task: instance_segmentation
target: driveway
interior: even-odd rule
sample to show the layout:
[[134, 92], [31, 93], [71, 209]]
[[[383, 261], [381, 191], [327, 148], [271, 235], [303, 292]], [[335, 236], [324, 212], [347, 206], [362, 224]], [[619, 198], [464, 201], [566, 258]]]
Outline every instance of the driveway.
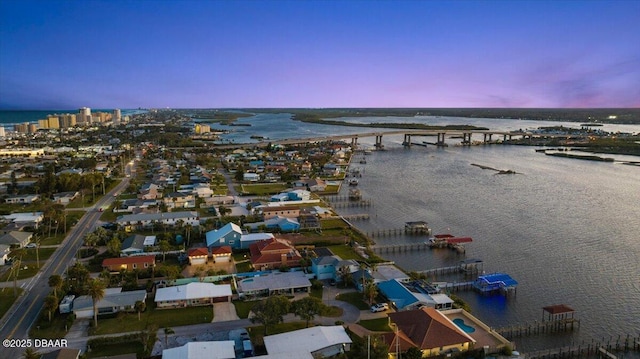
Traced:
[[220, 303], [214, 303], [214, 317], [212, 322], [220, 322], [237, 320], [241, 319], [237, 315], [235, 307], [232, 303], [226, 302], [222, 302]]

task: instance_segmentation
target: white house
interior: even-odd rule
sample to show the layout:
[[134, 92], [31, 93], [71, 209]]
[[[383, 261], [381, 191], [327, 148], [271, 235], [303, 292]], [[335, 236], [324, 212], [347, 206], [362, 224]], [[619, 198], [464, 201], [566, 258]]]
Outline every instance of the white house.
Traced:
[[31, 204], [38, 200], [39, 200], [40, 196], [37, 194], [26, 194], [28, 195], [24, 195], [10, 196], [5, 199], [5, 203], [10, 204]]
[[[136, 301], [145, 301], [147, 295], [146, 290], [141, 290], [122, 292], [120, 288], [107, 288], [105, 291], [105, 296], [97, 303], [98, 315], [105, 314], [111, 314], [123, 311], [134, 311]], [[93, 318], [93, 301], [91, 296], [85, 295], [77, 298], [73, 301], [73, 312], [77, 318]]]
[[184, 225], [189, 224], [193, 226], [199, 226], [200, 221], [198, 213], [194, 211], [185, 211], [181, 212], [151, 213], [124, 215], [117, 218], [115, 222], [121, 227], [150, 227], [154, 223], [158, 223], [170, 226], [175, 226], [179, 221], [183, 221]]
[[243, 180], [246, 181], [252, 182], [256, 182], [260, 180], [260, 175], [256, 173], [244, 173], [243, 176]]
[[157, 289], [155, 297], [155, 302], [158, 308], [172, 308], [207, 305], [217, 302], [221, 302], [225, 301], [230, 302], [232, 293], [230, 284], [224, 284], [218, 285], [211, 283], [192, 282], [185, 285], [166, 287]]
[[318, 326], [264, 337], [264, 343], [269, 356], [273, 355], [284, 354], [292, 352], [304, 352], [309, 353], [315, 358], [331, 357], [350, 350], [350, 346], [352, 341], [342, 326]]
[[231, 340], [227, 341], [216, 341], [194, 342], [189, 342], [182, 346], [163, 350], [162, 355], [162, 359], [236, 359], [235, 348], [235, 341]]
[[4, 244], [0, 244], [0, 265], [4, 265], [8, 259], [8, 256], [10, 252], [10, 248], [9, 246]]

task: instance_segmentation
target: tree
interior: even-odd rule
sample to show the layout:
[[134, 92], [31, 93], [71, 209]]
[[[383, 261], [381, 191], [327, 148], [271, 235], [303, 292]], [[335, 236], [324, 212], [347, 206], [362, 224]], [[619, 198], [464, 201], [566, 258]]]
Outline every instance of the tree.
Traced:
[[121, 244], [120, 240], [116, 237], [113, 237], [107, 244], [107, 250], [111, 255], [116, 256], [120, 254], [121, 248]]
[[85, 293], [85, 288], [87, 283], [90, 278], [88, 269], [80, 262], [76, 262], [73, 266], [69, 267], [67, 271], [67, 276], [66, 280], [68, 285], [73, 292], [78, 295], [81, 295]]
[[54, 274], [49, 277], [48, 282], [49, 287], [53, 288], [54, 292], [54, 295], [57, 299], [57, 291], [62, 288], [63, 281], [62, 277], [60, 275]]
[[266, 336], [268, 333], [268, 326], [283, 322], [283, 316], [288, 313], [290, 305], [289, 301], [286, 297], [278, 295], [270, 297], [254, 305], [253, 309], [254, 317], [250, 318], [252, 323], [260, 323], [264, 325]]
[[218, 211], [221, 217], [225, 216], [226, 214], [231, 212], [231, 210], [223, 206], [219, 206], [219, 210]]
[[411, 347], [401, 356], [405, 359], [421, 359], [422, 357], [422, 351], [416, 347]]
[[348, 354], [348, 358], [354, 358], [387, 359], [389, 350], [388, 345], [384, 342], [380, 336], [376, 335], [372, 335], [370, 336], [365, 336], [364, 338], [355, 340], [354, 341], [350, 351]]
[[166, 327], [164, 329], [165, 349], [166, 348], [168, 347], [168, 335], [173, 334], [175, 334], [175, 332], [172, 328]]
[[350, 287], [353, 283], [353, 277], [351, 272], [349, 266], [341, 266], [338, 270], [338, 274], [342, 281], [345, 287]]
[[58, 307], [58, 300], [55, 296], [51, 295], [49, 295], [45, 298], [44, 303], [44, 307], [46, 311], [47, 309], [48, 315], [48, 319], [50, 323], [52, 318], [52, 314]]
[[140, 317], [141, 312], [145, 311], [146, 307], [146, 303], [143, 301], [136, 301], [135, 305], [134, 306], [135, 309], [138, 314], [138, 316], [139, 322], [141, 318]]
[[292, 305], [293, 313], [297, 316], [306, 321], [306, 327], [309, 327], [309, 323], [316, 317], [314, 316], [321, 314], [326, 308], [326, 307], [319, 298], [309, 296], [293, 302]]
[[106, 285], [102, 280], [98, 279], [90, 279], [88, 285], [88, 295], [92, 297], [93, 304], [94, 326], [97, 330], [98, 326], [97, 321], [97, 316], [98, 312], [97, 305], [98, 301], [104, 298]]
[[160, 240], [158, 244], [159, 248], [163, 255], [163, 263], [166, 259], [166, 251], [167, 253], [170, 249], [171, 251], [171, 246], [169, 242], [166, 240]]
[[369, 305], [372, 305], [373, 301], [378, 294], [378, 290], [376, 284], [371, 280], [367, 280], [367, 281], [364, 286], [363, 292], [365, 297], [367, 300]]
[[25, 359], [40, 359], [42, 355], [36, 352], [32, 347], [28, 347], [23, 354], [22, 358], [23, 357]]

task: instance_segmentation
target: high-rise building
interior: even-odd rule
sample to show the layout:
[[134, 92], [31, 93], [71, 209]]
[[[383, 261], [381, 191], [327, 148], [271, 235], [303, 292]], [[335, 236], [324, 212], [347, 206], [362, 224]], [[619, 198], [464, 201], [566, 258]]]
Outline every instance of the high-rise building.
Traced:
[[5, 132], [5, 128], [4, 127], [0, 127], [0, 137], [4, 137], [6, 136]]
[[122, 120], [121, 111], [120, 109], [114, 109], [113, 113], [112, 120], [115, 124], [119, 124], [121, 121]]
[[83, 107], [79, 109], [79, 113], [77, 118], [77, 122], [80, 124], [86, 124], [91, 123], [91, 109], [86, 107]]

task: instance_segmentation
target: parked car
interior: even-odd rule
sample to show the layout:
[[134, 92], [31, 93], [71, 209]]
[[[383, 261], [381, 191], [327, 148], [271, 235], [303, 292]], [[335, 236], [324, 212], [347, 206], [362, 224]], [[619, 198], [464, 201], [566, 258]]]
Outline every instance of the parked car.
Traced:
[[24, 247], [27, 248], [34, 248], [38, 245], [35, 243], [29, 243]]
[[381, 312], [385, 311], [389, 309], [389, 307], [387, 303], [380, 303], [373, 305], [371, 308], [371, 312], [375, 313], [377, 312]]

